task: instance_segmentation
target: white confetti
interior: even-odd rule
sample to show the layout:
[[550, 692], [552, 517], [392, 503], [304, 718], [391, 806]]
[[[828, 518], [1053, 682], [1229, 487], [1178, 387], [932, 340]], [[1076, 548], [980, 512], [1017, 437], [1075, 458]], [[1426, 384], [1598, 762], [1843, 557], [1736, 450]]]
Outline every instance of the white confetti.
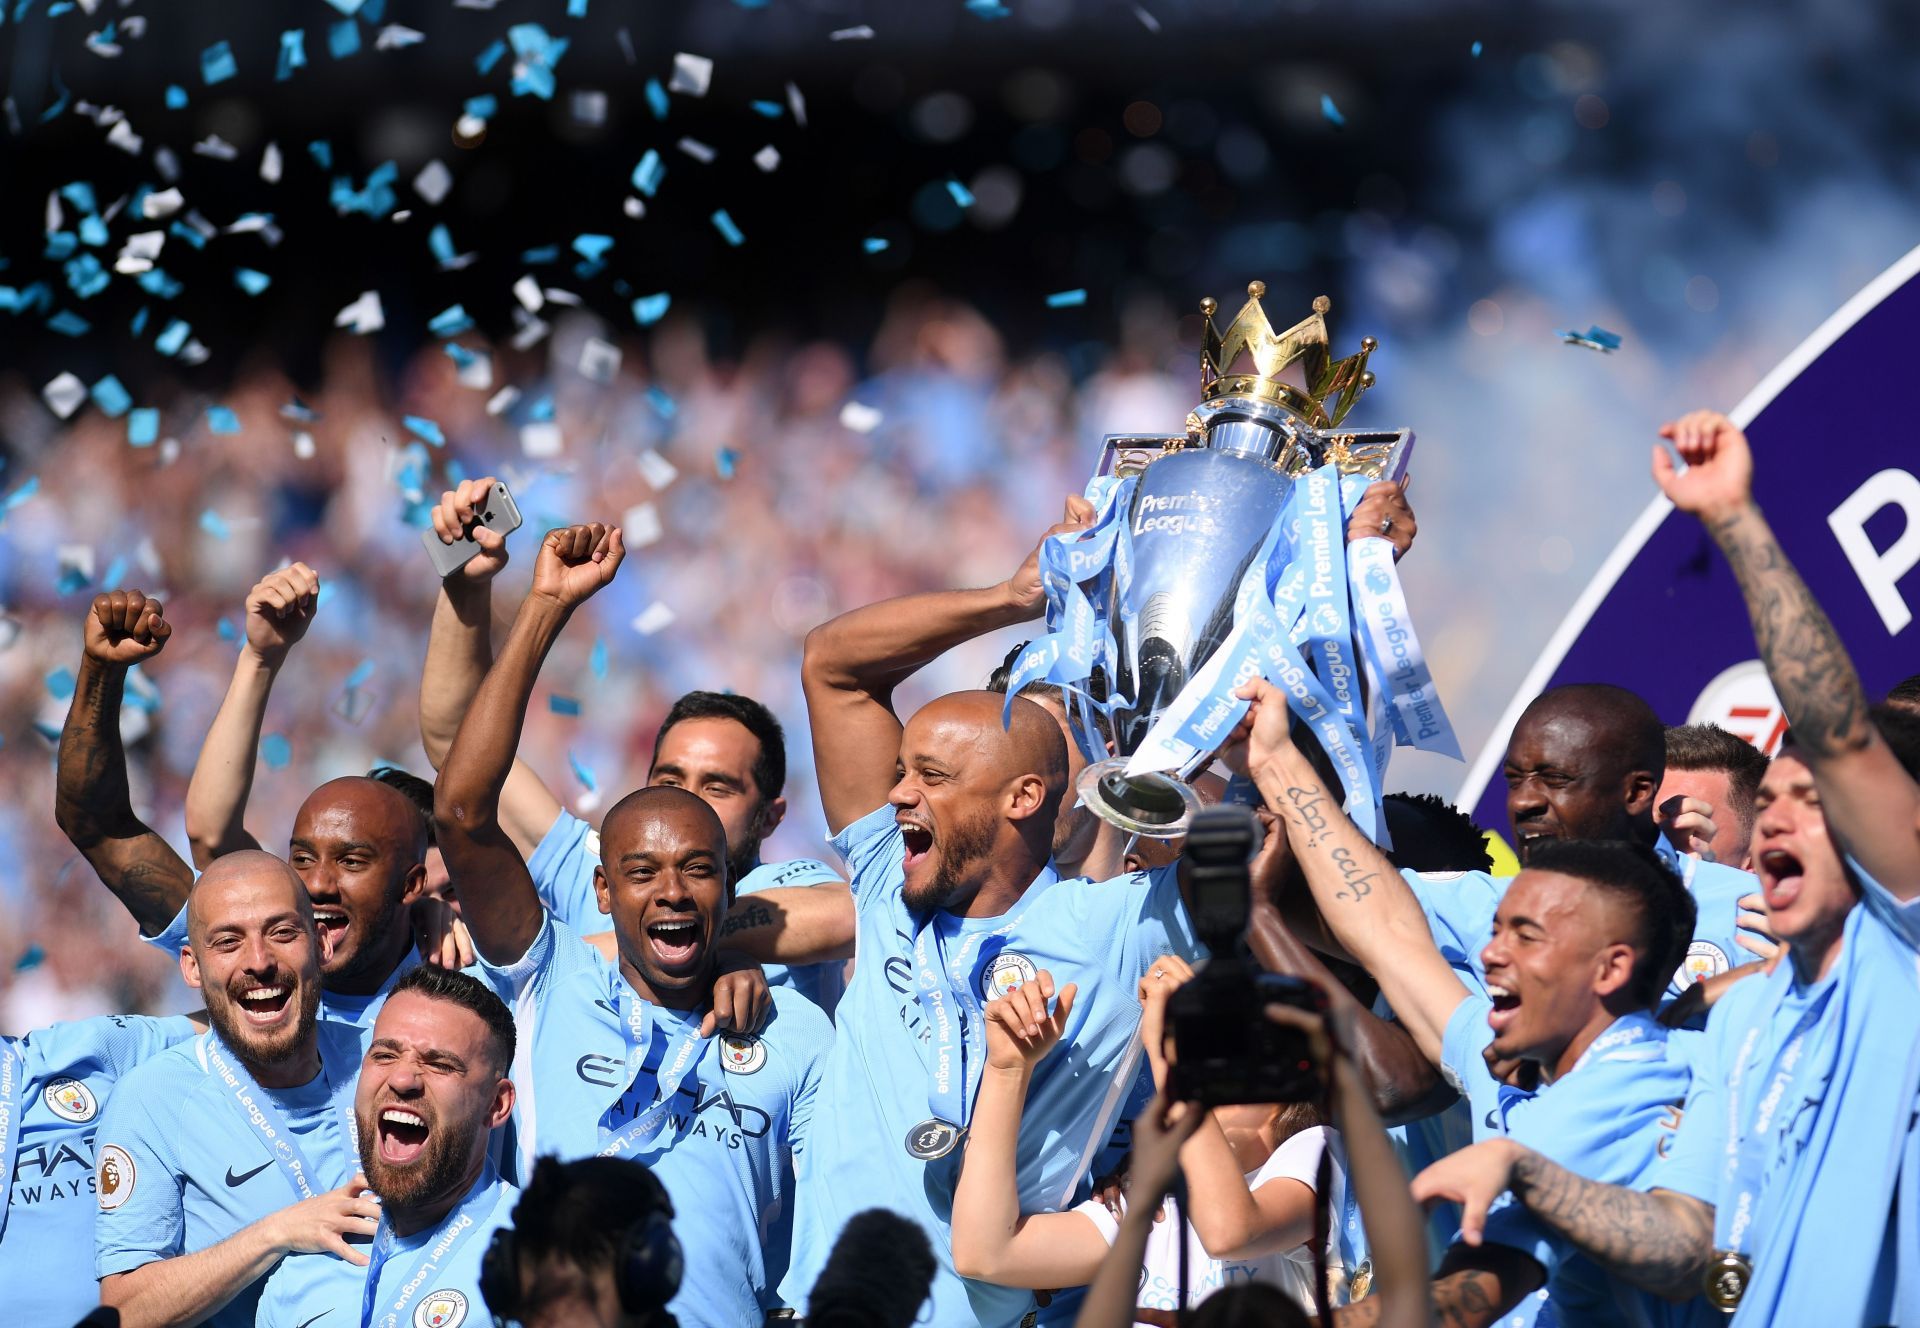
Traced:
[[517, 300], [528, 313], [537, 313], [546, 300], [540, 286], [532, 275], [528, 274], [518, 279], [512, 287], [512, 292]]
[[584, 303], [583, 297], [573, 292], [557, 288], [544, 288], [544, 296], [547, 301], [572, 307], [581, 307]]
[[675, 53], [673, 73], [668, 85], [668, 91], [688, 94], [697, 97], [704, 97], [710, 84], [713, 62], [710, 58], [687, 53]]
[[677, 478], [679, 472], [675, 466], [657, 450], [650, 448], [640, 454], [638, 463], [642, 476], [654, 490], [662, 491], [671, 486]]
[[384, 325], [384, 314], [378, 292], [370, 290], [362, 293], [359, 298], [338, 313], [334, 321], [335, 327], [347, 327], [354, 333], [364, 335], [381, 329]]
[[646, 502], [627, 509], [622, 518], [623, 537], [625, 545], [630, 549], [642, 548], [657, 542], [664, 535], [664, 527], [654, 503]]
[[429, 206], [435, 206], [442, 202], [450, 190], [453, 182], [452, 173], [446, 165], [437, 158], [430, 161], [417, 173], [412, 182], [414, 190]]
[[863, 434], [871, 433], [882, 421], [884, 416], [881, 410], [856, 401], [850, 401], [844, 404], [839, 415], [839, 422], [845, 427], [855, 432]]
[[238, 148], [215, 134], [210, 134], [194, 145], [193, 150], [195, 154], [230, 162], [238, 157]]
[[457, 373], [457, 380], [461, 386], [478, 391], [489, 391], [493, 385], [493, 361], [491, 356], [486, 354], [478, 354], [461, 365]]
[[829, 40], [836, 42], [855, 40], [869, 40], [875, 35], [873, 27], [866, 25], [859, 25], [852, 27], [836, 30], [829, 34]]
[[637, 197], [629, 195], [623, 202], [623, 210], [628, 217], [636, 220], [644, 217], [646, 213], [645, 203]]
[[398, 24], [390, 24], [380, 30], [375, 43], [376, 50], [385, 50], [398, 49], [417, 44], [425, 40], [423, 33]]
[[572, 115], [575, 121], [585, 125], [598, 126], [605, 123], [607, 108], [607, 94], [602, 91], [581, 89], [572, 91], [570, 103]]
[[524, 351], [538, 344], [550, 332], [550, 325], [543, 320], [528, 314], [521, 310], [515, 310], [516, 322], [520, 325], [510, 342], [514, 349]]
[[88, 388], [79, 378], [70, 372], [63, 372], [43, 386], [41, 395], [50, 409], [62, 420], [69, 418], [88, 397]]
[[526, 456], [534, 458], [546, 458], [558, 455], [563, 448], [563, 438], [558, 424], [551, 421], [535, 421], [521, 426], [520, 439], [523, 452]]
[[788, 105], [797, 125], [801, 128], [807, 128], [806, 109], [804, 97], [794, 83], [788, 82], [786, 86]]
[[144, 141], [141, 136], [133, 131], [128, 121], [120, 120], [113, 125], [107, 136], [107, 143], [135, 156], [141, 152]]
[[277, 143], [269, 142], [263, 152], [260, 169], [260, 178], [269, 183], [277, 183], [281, 179], [283, 167], [282, 155]]
[[653, 635], [663, 630], [675, 621], [675, 615], [671, 609], [663, 603], [656, 600], [634, 618], [631, 624], [634, 630], [642, 635]]
[[150, 270], [161, 251], [166, 239], [166, 231], [150, 231], [130, 235], [115, 262], [115, 271], [124, 274], [137, 274]]
[[297, 459], [304, 460], [311, 460], [316, 453], [315, 440], [310, 432], [302, 430], [295, 433], [293, 437], [293, 450]]
[[766, 145], [752, 157], [756, 165], [764, 172], [770, 173], [776, 170], [781, 160], [781, 155], [773, 145]]
[[90, 582], [94, 578], [96, 566], [95, 552], [91, 546], [82, 544], [58, 545], [56, 555], [59, 572], [63, 575], [73, 571]]
[[1132, 10], [1141, 23], [1149, 32], [1158, 34], [1162, 29], [1159, 20], [1141, 6], [1135, 5]]
[[485, 408], [488, 415], [497, 417], [507, 411], [519, 400], [521, 393], [517, 386], [507, 385], [499, 389], [488, 401]]
[[147, 194], [142, 201], [142, 214], [148, 219], [163, 219], [178, 211], [184, 204], [184, 198], [180, 190], [175, 187]]
[[716, 159], [716, 151], [708, 145], [690, 137], [683, 137], [678, 141], [677, 146], [679, 150], [703, 164], [709, 164]]
[[578, 367], [581, 374], [590, 380], [604, 384], [610, 383], [618, 373], [622, 360], [622, 353], [618, 347], [597, 337], [589, 337], [582, 346]]

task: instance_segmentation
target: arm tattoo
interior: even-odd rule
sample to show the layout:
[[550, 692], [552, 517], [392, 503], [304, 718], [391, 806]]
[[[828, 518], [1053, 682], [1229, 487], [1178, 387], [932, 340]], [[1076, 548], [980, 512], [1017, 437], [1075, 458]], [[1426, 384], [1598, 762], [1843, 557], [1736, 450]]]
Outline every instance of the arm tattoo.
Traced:
[[771, 910], [761, 903], [753, 903], [743, 912], [726, 917], [722, 923], [720, 935], [726, 937], [746, 930], [771, 926], [776, 920]]
[[1308, 833], [1307, 843], [1309, 847], [1318, 847], [1320, 837], [1331, 828], [1322, 809], [1326, 798], [1318, 787], [1294, 787], [1286, 789], [1286, 795], [1294, 810], [1295, 818]]
[[1362, 864], [1355, 861], [1350, 850], [1344, 847], [1335, 847], [1330, 854], [1331, 859], [1341, 873], [1345, 888], [1335, 894], [1335, 899], [1359, 901], [1369, 894], [1377, 877], [1375, 873], [1366, 871]]
[[84, 668], [61, 736], [56, 777], [56, 819], [64, 833], [133, 916], [144, 934], [154, 935], [170, 924], [187, 897], [194, 876], [175, 851], [135, 815], [132, 808], [124, 753], [118, 730], [124, 671]]
[[1487, 1328], [1506, 1308], [1500, 1279], [1489, 1270], [1468, 1269], [1451, 1275], [1434, 1285], [1432, 1295], [1438, 1322], [1448, 1328]]
[[1638, 1287], [1664, 1296], [1685, 1297], [1697, 1292], [1712, 1248], [1713, 1208], [1694, 1198], [1662, 1192], [1643, 1193], [1587, 1180], [1529, 1151], [1516, 1162], [1510, 1183], [1514, 1194], [1531, 1212], [1568, 1239], [1610, 1273]]
[[1797, 742], [1816, 757], [1829, 757], [1862, 747], [1873, 733], [1859, 677], [1827, 617], [1755, 508], [1750, 508], [1709, 526], [1711, 535], [1723, 550], [1741, 586], [1759, 648]]

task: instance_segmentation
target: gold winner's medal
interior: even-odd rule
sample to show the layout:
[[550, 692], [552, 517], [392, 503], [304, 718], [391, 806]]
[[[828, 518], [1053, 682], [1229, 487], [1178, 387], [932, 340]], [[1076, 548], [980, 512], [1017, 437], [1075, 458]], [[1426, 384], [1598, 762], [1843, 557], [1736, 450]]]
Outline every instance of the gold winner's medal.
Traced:
[[1349, 1282], [1349, 1299], [1354, 1303], [1366, 1298], [1370, 1294], [1373, 1271], [1370, 1257], [1363, 1260], [1354, 1271]]
[[1752, 1277], [1752, 1263], [1745, 1256], [1731, 1250], [1717, 1250], [1708, 1266], [1704, 1278], [1704, 1293], [1709, 1302], [1722, 1311], [1731, 1314], [1738, 1308]]

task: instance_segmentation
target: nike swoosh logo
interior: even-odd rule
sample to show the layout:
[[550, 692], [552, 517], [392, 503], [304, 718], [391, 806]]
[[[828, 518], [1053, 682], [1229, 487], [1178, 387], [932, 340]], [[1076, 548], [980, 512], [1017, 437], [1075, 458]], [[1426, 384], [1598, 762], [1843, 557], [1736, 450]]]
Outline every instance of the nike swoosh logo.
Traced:
[[298, 1325], [297, 1328], [308, 1328], [320, 1319], [331, 1313], [331, 1309], [327, 1309]]
[[271, 1160], [237, 1176], [230, 1166], [227, 1170], [225, 1180], [228, 1187], [237, 1187], [273, 1165]]
[[604, 999], [595, 999], [592, 1003], [612, 1013], [618, 1014], [617, 1010], [611, 1003]]

